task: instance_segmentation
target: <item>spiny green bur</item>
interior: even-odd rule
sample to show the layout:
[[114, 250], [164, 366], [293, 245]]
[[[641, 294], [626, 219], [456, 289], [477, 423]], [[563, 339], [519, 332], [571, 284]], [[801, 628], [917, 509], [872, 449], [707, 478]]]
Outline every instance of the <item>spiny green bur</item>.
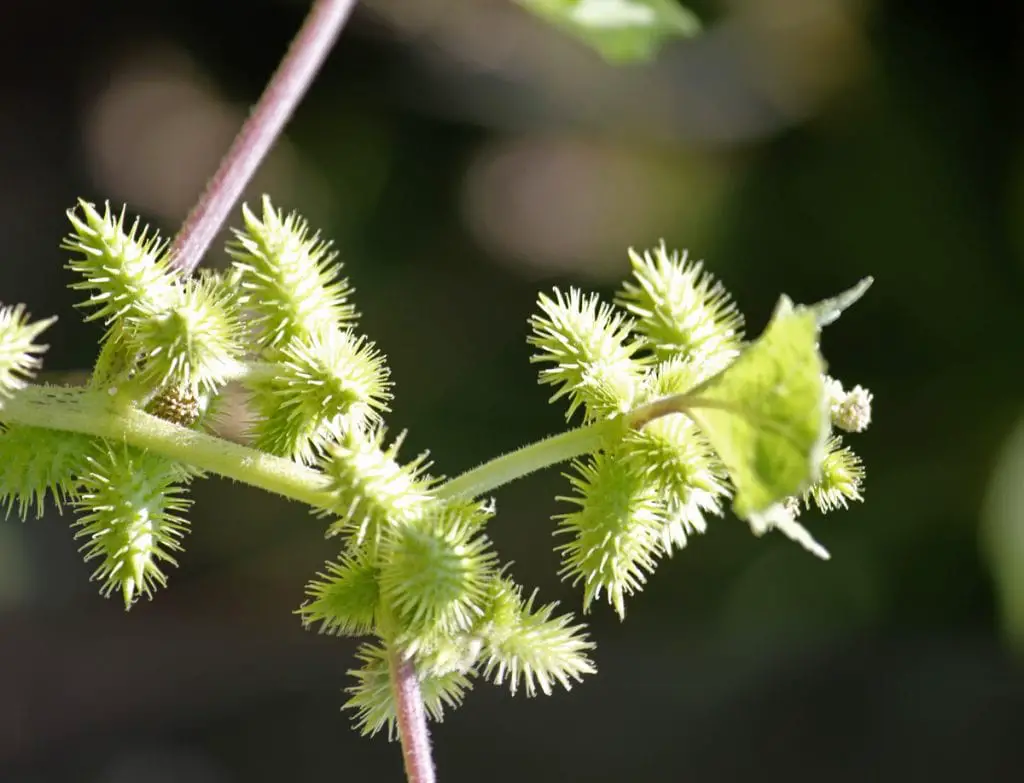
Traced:
[[[363, 334], [336, 253], [296, 215], [285, 215], [264, 198], [260, 214], [243, 208], [243, 224], [229, 244], [233, 267], [186, 278], [175, 269], [157, 235], [111, 211], [83, 202], [69, 212], [71, 231], [63, 245], [88, 317], [107, 326], [90, 380], [81, 387], [31, 384], [45, 347], [36, 341], [51, 320], [31, 322], [21, 306], [0, 307], [0, 493], [9, 515], [41, 515], [48, 502], [77, 512], [73, 527], [103, 595], [121, 595], [127, 607], [165, 587], [188, 532], [188, 485], [211, 472], [302, 502], [319, 518], [338, 552], [308, 584], [300, 619], [326, 634], [369, 637], [358, 652], [347, 704], [362, 732], [395, 734], [394, 661], [412, 662], [428, 714], [438, 721], [481, 678], [530, 696], [569, 686], [595, 670], [585, 627], [518, 583], [487, 534], [496, 513], [494, 489], [537, 470], [569, 461], [567, 508], [555, 518], [562, 577], [580, 588], [584, 613], [605, 600], [620, 615], [660, 562], [689, 545], [728, 506], [759, 535], [776, 528], [820, 556], [828, 555], [796, 517], [808, 505], [827, 512], [862, 499], [863, 465], [836, 430], [862, 432], [870, 421], [871, 392], [826, 376], [819, 330], [866, 291], [869, 280], [834, 299], [804, 308], [783, 298], [761, 337], [746, 342], [741, 315], [722, 286], [698, 264], [663, 247], [630, 255], [631, 275], [610, 303], [575, 289], [540, 295], [528, 338], [541, 382], [579, 425], [445, 480], [423, 456], [401, 457], [402, 435], [389, 435], [384, 424], [393, 390], [385, 357]], [[250, 423], [245, 445], [217, 436], [218, 413], [233, 388], [247, 400]], [[569, 4], [530, 4], [546, 13], [569, 12]]]

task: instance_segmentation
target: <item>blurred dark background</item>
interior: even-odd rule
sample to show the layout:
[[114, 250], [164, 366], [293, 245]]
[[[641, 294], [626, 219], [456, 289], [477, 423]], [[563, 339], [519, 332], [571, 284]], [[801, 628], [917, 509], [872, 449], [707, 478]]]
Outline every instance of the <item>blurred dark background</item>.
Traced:
[[[1019, 10], [1014, 2], [946, 5], [918, 0], [739, 0], [693, 4], [709, 25], [703, 38], [669, 45], [650, 66], [614, 68], [504, 0], [370, 0], [362, 5], [247, 198], [268, 191], [280, 207], [300, 210], [339, 245], [368, 334], [388, 353], [397, 387], [391, 429], [408, 428], [407, 455], [427, 448], [448, 475], [564, 425], [527, 361], [526, 323], [539, 288], [570, 284], [610, 292], [628, 271], [627, 247], [685, 247], [730, 287], [756, 335], [781, 292], [812, 302], [873, 274], [877, 282], [866, 298], [824, 334], [824, 350], [837, 377], [875, 392], [874, 427], [851, 442], [867, 463], [866, 503], [808, 524], [834, 557], [824, 564], [778, 535], [758, 540], [730, 516], [662, 566], [621, 624], [604, 605], [590, 617], [600, 672], [570, 692], [528, 701], [483, 683], [433, 733], [440, 780], [738, 781], [765, 776], [807, 781], [1016, 780], [1024, 779], [1024, 372], [1024, 108]], [[305, 510], [225, 481], [197, 484], [192, 534], [169, 588], [130, 612], [99, 596], [62, 517], [0, 524], [0, 781], [23, 783], [198, 783], [402, 779], [398, 746], [357, 737], [340, 709], [356, 642], [306, 633], [294, 615], [305, 583], [335, 552]], [[0, 13], [0, 297], [62, 320], [49, 331], [48, 371], [88, 368], [100, 328], [81, 326], [58, 244], [75, 198], [108, 199], [173, 234], [301, 22], [307, 4], [280, 0], [48, 3], [7, 0]], [[581, 595], [558, 581], [550, 531], [565, 480], [552, 470], [501, 491], [493, 535], [520, 580], [575, 610]]]

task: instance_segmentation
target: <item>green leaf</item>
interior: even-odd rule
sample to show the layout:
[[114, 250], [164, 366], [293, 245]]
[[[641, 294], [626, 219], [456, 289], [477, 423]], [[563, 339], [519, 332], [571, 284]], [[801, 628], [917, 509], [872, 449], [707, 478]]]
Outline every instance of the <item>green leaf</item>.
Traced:
[[859, 281], [855, 286], [835, 296], [805, 307], [814, 313], [819, 328], [829, 325], [835, 322], [845, 310], [861, 299], [873, 283], [873, 277], [868, 276]]
[[823, 376], [825, 364], [818, 350], [819, 327], [814, 308], [794, 307], [788, 297], [782, 297], [772, 320], [762, 336], [748, 347], [731, 366], [688, 395], [694, 398], [689, 413], [702, 428], [728, 471], [736, 490], [733, 510], [740, 518], [750, 520], [791, 495], [801, 493], [817, 479], [830, 430], [828, 401]]
[[651, 60], [665, 39], [675, 37], [692, 37], [700, 31], [700, 22], [692, 12], [680, 6], [673, 0], [515, 0], [521, 5], [551, 24], [560, 28], [591, 46], [607, 61], [618, 64]]

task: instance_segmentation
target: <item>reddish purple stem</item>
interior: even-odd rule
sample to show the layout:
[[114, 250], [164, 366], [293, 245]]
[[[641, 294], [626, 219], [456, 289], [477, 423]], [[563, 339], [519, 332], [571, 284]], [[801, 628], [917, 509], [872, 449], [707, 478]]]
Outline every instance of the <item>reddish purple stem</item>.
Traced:
[[436, 777], [431, 752], [426, 712], [413, 662], [402, 658], [397, 652], [392, 652], [391, 670], [396, 701], [397, 721], [408, 783], [436, 783]]
[[[191, 272], [200, 262], [248, 183], [291, 116], [326, 58], [355, 5], [357, 0], [315, 0], [309, 14], [257, 104], [173, 242], [170, 252], [171, 261], [184, 272]], [[391, 667], [397, 710], [397, 719], [408, 783], [435, 783], [436, 779], [431, 753], [425, 709], [414, 666], [395, 655]]]
[[357, 0], [315, 0], [306, 19], [264, 92], [173, 242], [170, 253], [173, 263], [185, 272], [191, 272], [200, 262], [249, 182], [296, 108], [331, 49]]

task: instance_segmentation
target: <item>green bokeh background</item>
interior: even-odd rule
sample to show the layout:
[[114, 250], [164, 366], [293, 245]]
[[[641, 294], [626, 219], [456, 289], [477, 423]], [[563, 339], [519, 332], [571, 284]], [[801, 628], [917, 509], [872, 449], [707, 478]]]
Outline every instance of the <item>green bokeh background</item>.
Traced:
[[[372, 0], [361, 7], [253, 190], [303, 213], [339, 246], [368, 333], [389, 356], [397, 387], [391, 429], [408, 429], [407, 455], [429, 448], [439, 470], [451, 474], [564, 426], [560, 407], [546, 405], [524, 338], [537, 290], [558, 284], [611, 292], [628, 270], [627, 247], [685, 247], [728, 286], [757, 334], [781, 293], [811, 303], [873, 274], [870, 294], [824, 333], [823, 348], [837, 377], [875, 392], [874, 426], [852, 442], [867, 464], [866, 503], [808, 524], [834, 557], [823, 564], [780, 536], [757, 540], [733, 517], [712, 521], [708, 534], [661, 566], [621, 624], [605, 606], [590, 616], [600, 672], [569, 693], [528, 701], [482, 683], [433, 734], [441, 780], [729, 781], [776, 775], [799, 780], [1015, 780], [1024, 773], [1024, 450], [1021, 351], [1024, 334], [1024, 149], [1020, 26], [1011, 2], [953, 6], [909, 0], [751, 0], [694, 5], [709, 23], [705, 37], [669, 45], [652, 65], [616, 70], [503, 0]], [[305, 633], [294, 615], [305, 582], [334, 552], [319, 523], [298, 507], [223, 481], [197, 485], [192, 535], [168, 590], [129, 613], [98, 596], [63, 518], [0, 524], [0, 780], [105, 782], [399, 780], [398, 747], [356, 737], [339, 711], [356, 643]], [[50, 332], [49, 371], [88, 367], [99, 328], [80, 326], [58, 244], [75, 197], [112, 201], [173, 233], [301, 21], [305, 5], [294, 1], [95, 3], [62, 9], [17, 0], [0, 6], [0, 299], [62, 318]], [[581, 594], [557, 580], [550, 520], [566, 482], [553, 470], [500, 491], [493, 537], [520, 580], [575, 610]]]

